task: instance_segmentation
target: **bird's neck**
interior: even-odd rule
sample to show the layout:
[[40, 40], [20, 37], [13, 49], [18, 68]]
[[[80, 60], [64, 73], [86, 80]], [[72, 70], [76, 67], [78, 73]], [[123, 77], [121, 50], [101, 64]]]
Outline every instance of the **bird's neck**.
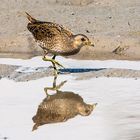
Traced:
[[81, 44], [77, 44], [75, 41], [73, 44], [73, 46], [75, 49], [79, 49], [80, 50], [83, 46]]

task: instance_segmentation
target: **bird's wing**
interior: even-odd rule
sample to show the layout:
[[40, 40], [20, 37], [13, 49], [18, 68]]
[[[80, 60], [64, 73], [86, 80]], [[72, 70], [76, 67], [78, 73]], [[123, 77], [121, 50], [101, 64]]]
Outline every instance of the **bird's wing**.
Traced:
[[27, 26], [28, 30], [32, 33], [35, 38], [35, 39], [40, 40], [47, 39], [45, 40], [50, 39], [51, 39], [55, 37], [55, 38], [59, 38], [59, 39], [64, 36], [65, 36], [69, 37], [73, 35], [73, 33], [67, 29], [65, 28], [61, 25], [55, 24], [56, 23], [46, 22], [37, 22], [35, 23], [29, 23]]
[[52, 33], [53, 35], [56, 31], [56, 33], [60, 32], [64, 34], [65, 35], [70, 36], [74, 34], [68, 29], [61, 25], [51, 22], [46, 22], [38, 20], [34, 18], [29, 14], [26, 12], [25, 11], [28, 21], [29, 19], [29, 22], [27, 26], [27, 28], [28, 28], [30, 32], [32, 32], [35, 38], [37, 39], [39, 38], [40, 40], [41, 36], [44, 37], [44, 36], [50, 38], [48, 37], [52, 37], [48, 34], [50, 33], [50, 34]]
[[57, 54], [62, 53], [68, 50], [70, 48], [66, 47], [70, 45], [67, 45], [69, 39], [73, 34], [72, 32], [66, 29], [62, 26], [54, 23], [48, 22], [37, 22], [35, 23], [29, 23], [27, 26], [28, 30], [32, 33], [34, 37], [37, 41], [41, 41], [41, 45], [40, 46], [45, 50], [50, 51], [48, 52]]
[[59, 26], [63, 32], [64, 33], [68, 35], [68, 36], [72, 36], [73, 34], [70, 30], [62, 25], [59, 25]]

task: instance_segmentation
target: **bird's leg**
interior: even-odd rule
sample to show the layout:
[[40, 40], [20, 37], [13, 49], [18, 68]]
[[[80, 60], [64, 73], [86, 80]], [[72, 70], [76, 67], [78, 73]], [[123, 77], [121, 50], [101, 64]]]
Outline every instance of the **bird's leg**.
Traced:
[[52, 62], [54, 70], [54, 76], [58, 76], [56, 75], [60, 73], [59, 72], [55, 64], [55, 63]]
[[59, 66], [64, 68], [63, 65], [62, 65], [58, 62], [53, 59], [49, 58], [45, 58], [47, 57], [45, 55], [42, 59], [45, 61], [49, 61]]
[[54, 77], [53, 86], [54, 87], [48, 87], [44, 88], [44, 90], [47, 96], [49, 96], [48, 91], [49, 90], [53, 91], [57, 91], [68, 81], [63, 81], [58, 85], [56, 85], [56, 81], [57, 77], [57, 76]]
[[64, 68], [62, 64], [61, 64], [55, 60], [56, 56], [55, 54], [52, 58], [52, 59], [56, 65], [60, 66], [60, 67]]
[[56, 84], [57, 76], [54, 76], [53, 84], [53, 88], [57, 87], [56, 86]]
[[51, 87], [45, 87], [44, 90], [47, 96], [47, 97], [51, 95], [48, 94], [48, 90], [55, 90], [56, 86], [56, 82], [57, 76], [56, 74], [54, 77], [53, 84], [53, 86]]
[[54, 61], [56, 57], [56, 56], [55, 54], [52, 58]]
[[45, 55], [42, 59], [45, 61], [50, 61], [53, 65], [54, 71], [54, 75], [57, 75], [58, 74], [57, 70], [58, 71], [54, 62], [53, 63], [53, 59], [49, 58], [45, 58], [47, 57]]
[[47, 96], [48, 94], [47, 90], [57, 91], [58, 90], [67, 82], [66, 80], [60, 83], [61, 84], [54, 86], [56, 87], [48, 87], [44, 88], [45, 93], [46, 91]]
[[57, 65], [64, 68], [59, 62], [55, 61], [55, 57], [57, 56], [54, 55], [51, 60], [51, 58], [46, 58], [46, 56], [44, 57], [43, 58], [44, 61], [49, 61], [53, 64], [54, 72], [55, 72], [54, 75], [57, 75], [59, 72], [56, 66]]
[[[56, 68], [56, 64], [52, 62], [53, 65], [55, 78], [54, 77], [53, 87], [57, 86], [56, 85], [57, 74], [59, 73], [58, 69]], [[56, 55], [55, 54], [52, 58], [52, 60], [55, 60]]]

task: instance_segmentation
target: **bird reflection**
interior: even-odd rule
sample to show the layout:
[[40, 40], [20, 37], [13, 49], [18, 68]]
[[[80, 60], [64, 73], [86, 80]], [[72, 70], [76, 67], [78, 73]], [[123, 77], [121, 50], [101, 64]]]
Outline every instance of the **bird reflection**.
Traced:
[[[53, 86], [51, 87], [45, 87], [44, 89], [47, 96], [41, 103], [38, 107], [38, 109], [36, 115], [32, 118], [34, 123], [35, 123], [32, 130], [36, 130], [39, 126], [46, 124], [53, 123], [64, 122], [71, 118], [75, 117], [77, 115], [86, 116], [90, 115], [93, 110], [97, 104], [86, 104], [81, 96], [70, 91], [61, 91], [60, 88], [68, 81], [64, 81], [62, 82], [58, 85], [56, 85], [56, 81], [57, 77], [54, 77]], [[51, 90], [55, 91], [55, 94], [51, 95], [48, 92]]]

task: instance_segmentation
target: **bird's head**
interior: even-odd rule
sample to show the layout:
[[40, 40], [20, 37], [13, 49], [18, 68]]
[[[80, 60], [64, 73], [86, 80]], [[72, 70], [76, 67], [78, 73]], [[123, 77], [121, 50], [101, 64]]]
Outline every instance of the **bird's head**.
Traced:
[[74, 45], [79, 46], [77, 47], [89, 46], [93, 46], [94, 48], [94, 44], [92, 43], [91, 42], [87, 36], [82, 34], [77, 34], [79, 35], [74, 35], [73, 37], [73, 41]]
[[91, 113], [94, 109], [96, 107], [97, 103], [96, 103], [92, 105], [88, 104], [83, 104], [78, 106], [79, 114], [83, 116], [87, 116], [91, 114]]

